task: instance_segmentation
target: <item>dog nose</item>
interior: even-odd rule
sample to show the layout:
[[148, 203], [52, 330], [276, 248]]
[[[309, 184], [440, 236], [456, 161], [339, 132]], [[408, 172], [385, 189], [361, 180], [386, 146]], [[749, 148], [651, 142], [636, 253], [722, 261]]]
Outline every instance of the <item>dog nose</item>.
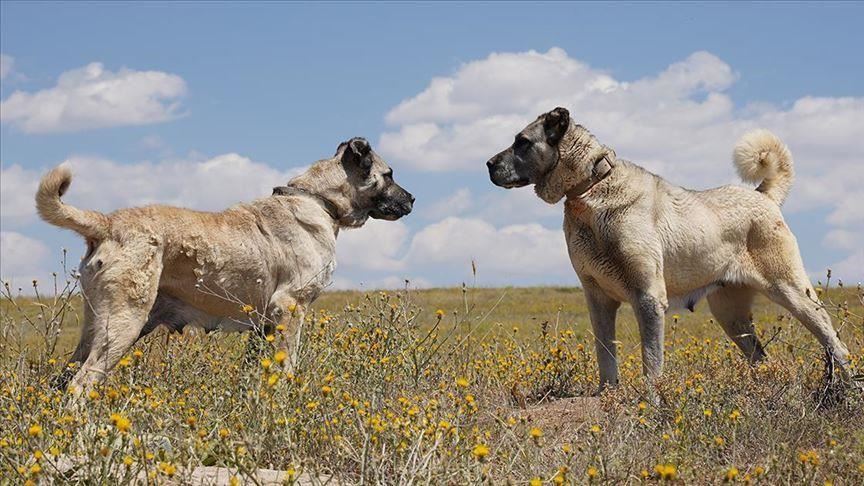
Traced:
[[495, 163], [493, 159], [491, 159], [487, 161], [486, 164], [488, 168], [492, 168], [493, 167]]
[[414, 203], [416, 199], [415, 198], [413, 195], [409, 194], [409, 197], [412, 204]]

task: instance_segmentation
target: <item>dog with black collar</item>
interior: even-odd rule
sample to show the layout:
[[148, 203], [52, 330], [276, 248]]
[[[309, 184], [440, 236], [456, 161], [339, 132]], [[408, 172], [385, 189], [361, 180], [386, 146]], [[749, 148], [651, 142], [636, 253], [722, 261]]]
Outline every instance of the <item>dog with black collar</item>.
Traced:
[[59, 386], [72, 385], [79, 396], [104, 378], [136, 341], [162, 324], [177, 331], [192, 323], [210, 330], [280, 330], [284, 348], [294, 347], [306, 308], [330, 282], [335, 266], [336, 239], [341, 229], [361, 227], [369, 217], [394, 221], [412, 212], [414, 197], [393, 180], [393, 171], [362, 137], [341, 143], [333, 157], [315, 162], [307, 171], [274, 190], [274, 195], [213, 213], [160, 205], [122, 209], [109, 214], [76, 208], [60, 201], [72, 181], [71, 170], [63, 164], [43, 176], [36, 197], [37, 211], [46, 222], [78, 232], [86, 239], [86, 252], [79, 267], [81, 289], [84, 300], [84, 320], [80, 341], [70, 361], [77, 364], [55, 382]]

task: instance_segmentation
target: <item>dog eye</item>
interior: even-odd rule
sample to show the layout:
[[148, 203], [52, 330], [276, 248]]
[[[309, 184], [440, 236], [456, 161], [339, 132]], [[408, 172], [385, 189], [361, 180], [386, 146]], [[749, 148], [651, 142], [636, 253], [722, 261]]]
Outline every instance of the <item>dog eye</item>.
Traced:
[[386, 179], [389, 180], [393, 181], [393, 173], [392, 169], [387, 172], [381, 175]]
[[517, 136], [514, 143], [514, 148], [517, 150], [521, 150], [526, 149], [531, 146], [532, 142], [528, 139], [522, 136]]

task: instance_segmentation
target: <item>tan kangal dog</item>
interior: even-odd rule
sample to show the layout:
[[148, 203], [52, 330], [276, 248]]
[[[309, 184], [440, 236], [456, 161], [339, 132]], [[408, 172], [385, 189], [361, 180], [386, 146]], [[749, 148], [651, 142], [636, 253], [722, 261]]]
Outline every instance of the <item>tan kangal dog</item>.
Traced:
[[785, 308], [813, 333], [848, 380], [848, 351], [833, 328], [828, 313], [814, 301], [816, 297], [803, 265], [795, 239], [779, 210], [793, 183], [793, 162], [790, 152], [778, 137], [763, 129], [746, 134], [736, 145], [733, 159], [743, 181], [759, 184], [756, 190], [729, 185], [698, 192], [674, 185], [636, 165], [617, 158], [613, 150], [601, 144], [587, 129], [573, 122], [567, 109], [558, 108], [541, 116], [516, 135], [513, 145], [486, 162], [493, 184], [507, 188], [534, 184], [537, 195], [551, 205], [566, 197], [564, 231], [571, 262], [582, 283], [589, 308], [595, 340], [601, 386], [618, 383], [614, 320], [621, 302], [630, 303], [636, 315], [641, 335], [644, 374], [651, 380], [662, 372], [664, 347], [664, 313], [677, 306], [691, 308], [704, 296], [721, 327], [753, 363], [766, 357], [751, 320], [751, 305], [757, 291]]
[[[81, 339], [70, 361], [81, 364], [79, 370], [61, 376], [57, 384], [64, 387], [69, 380], [79, 394], [101, 380], [138, 339], [162, 324], [177, 330], [188, 324], [198, 324], [206, 329], [249, 330], [251, 314], [268, 331], [280, 329], [286, 346], [295, 341], [304, 310], [330, 282], [335, 265], [335, 243], [340, 229], [361, 227], [369, 217], [393, 221], [411, 212], [414, 197], [393, 181], [392, 171], [361, 137], [341, 144], [333, 158], [318, 161], [283, 187], [274, 188], [274, 195], [214, 213], [166, 206], [153, 206], [125, 209], [108, 214], [72, 207], [60, 201], [72, 179], [68, 166], [58, 166], [43, 177], [36, 198], [37, 211], [45, 221], [80, 233], [86, 240], [87, 249], [79, 268], [85, 316]], [[290, 319], [295, 311], [300, 318]]]

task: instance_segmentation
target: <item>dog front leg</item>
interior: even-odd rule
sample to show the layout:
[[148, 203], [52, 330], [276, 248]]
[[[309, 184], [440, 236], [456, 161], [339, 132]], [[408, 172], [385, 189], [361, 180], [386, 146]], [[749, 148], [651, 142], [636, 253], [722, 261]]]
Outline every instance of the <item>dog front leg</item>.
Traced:
[[274, 325], [266, 319], [259, 319], [254, 325], [248, 338], [244, 358], [244, 364], [247, 366], [254, 366], [258, 364], [266, 347], [266, 340], [267, 336], [273, 334]]
[[286, 292], [277, 292], [271, 299], [268, 315], [275, 324], [275, 328], [279, 334], [278, 348], [288, 354], [291, 370], [296, 369], [299, 360], [302, 331], [306, 310], [305, 305]]
[[598, 394], [608, 386], [614, 386], [618, 384], [618, 374], [617, 349], [615, 341], [616, 333], [616, 321], [617, 313], [620, 303], [610, 298], [591, 280], [585, 278], [583, 285], [594, 335], [595, 351], [599, 369], [600, 379]]
[[641, 292], [636, 295], [631, 303], [635, 312], [640, 331], [643, 368], [643, 372], [647, 382], [649, 399], [656, 404], [660, 404], [660, 399], [656, 389], [656, 382], [662, 374], [664, 358], [664, 317], [668, 304], [665, 297], [665, 289], [658, 292]]

